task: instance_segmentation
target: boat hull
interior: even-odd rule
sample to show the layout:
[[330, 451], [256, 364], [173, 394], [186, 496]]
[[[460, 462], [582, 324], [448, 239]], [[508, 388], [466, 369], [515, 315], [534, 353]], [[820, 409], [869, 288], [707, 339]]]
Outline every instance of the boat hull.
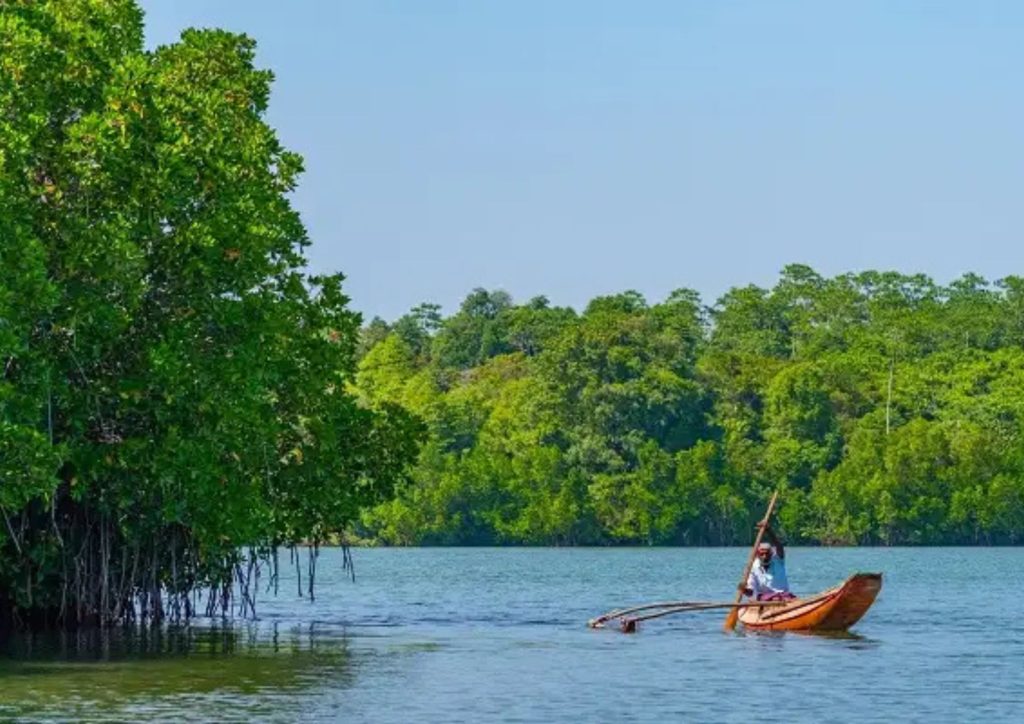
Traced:
[[802, 631], [844, 631], [861, 619], [874, 602], [882, 586], [882, 575], [875, 573], [856, 573], [838, 586], [813, 596], [797, 599], [784, 606], [765, 608], [739, 608], [738, 621], [746, 628], [755, 630]]

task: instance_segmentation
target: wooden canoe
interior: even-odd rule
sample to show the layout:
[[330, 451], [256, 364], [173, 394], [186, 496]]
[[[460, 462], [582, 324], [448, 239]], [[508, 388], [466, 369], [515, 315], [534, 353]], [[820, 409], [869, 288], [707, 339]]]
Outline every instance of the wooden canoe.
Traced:
[[738, 619], [747, 629], [758, 630], [802, 631], [844, 631], [861, 619], [873, 603], [882, 586], [882, 575], [877, 573], [858, 573], [849, 577], [844, 583], [813, 596], [795, 599], [787, 605], [769, 608], [740, 608]]

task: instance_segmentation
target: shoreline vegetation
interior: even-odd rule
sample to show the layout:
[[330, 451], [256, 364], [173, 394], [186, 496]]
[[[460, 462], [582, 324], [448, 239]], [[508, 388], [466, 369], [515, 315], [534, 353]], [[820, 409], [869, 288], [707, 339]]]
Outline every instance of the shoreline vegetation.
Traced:
[[360, 516], [353, 538], [392, 545], [744, 545], [771, 489], [781, 489], [780, 527], [791, 543], [834, 545], [1013, 545], [1024, 539], [1024, 278], [1011, 276], [993, 283], [970, 273], [943, 287], [923, 274], [869, 271], [825, 278], [804, 264], [786, 266], [773, 288], [735, 287], [709, 307], [685, 288], [652, 305], [634, 290], [593, 299], [581, 313], [552, 305], [542, 296], [517, 305], [506, 292], [475, 289], [452, 316], [443, 317], [438, 306], [424, 303], [390, 325], [377, 318], [362, 328], [356, 390], [366, 404], [399, 406], [423, 421], [429, 431], [410, 484]]
[[302, 169], [301, 158], [283, 148], [264, 119], [273, 75], [254, 66], [255, 46], [251, 38], [218, 30], [185, 30], [179, 41], [148, 52], [144, 48], [142, 11], [134, 0], [43, 0], [0, 5], [0, 629], [143, 623], [255, 611], [255, 596], [276, 585], [279, 555], [300, 573], [299, 593], [313, 597], [318, 547], [299, 549], [345, 531], [364, 506], [387, 500], [416, 454], [420, 423], [397, 407], [362, 407], [351, 392], [360, 317], [349, 309], [340, 274], [311, 276], [304, 253], [310, 241], [289, 199]]

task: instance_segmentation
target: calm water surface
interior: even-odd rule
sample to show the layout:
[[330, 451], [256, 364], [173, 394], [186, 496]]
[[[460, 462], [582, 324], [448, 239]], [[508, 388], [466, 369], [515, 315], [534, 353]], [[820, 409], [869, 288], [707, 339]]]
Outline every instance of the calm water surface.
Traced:
[[1024, 567], [1024, 549], [793, 549], [788, 554], [789, 579], [799, 593], [829, 588], [853, 571], [883, 571], [886, 580], [878, 601], [847, 639], [791, 634], [722, 634], [722, 612], [687, 614], [650, 621], [634, 636], [586, 629], [585, 620], [614, 606], [664, 599], [727, 599], [748, 553], [741, 549], [409, 549], [356, 551], [357, 581], [353, 584], [342, 574], [340, 552], [325, 550], [319, 569], [317, 602], [300, 599], [286, 579], [278, 596], [262, 598], [258, 622], [224, 628], [211, 622], [139, 636], [20, 637], [6, 642], [0, 661], [0, 721], [344, 721], [348, 722], [549, 721], [839, 721], [1018, 722], [1024, 720], [1024, 618], [1017, 578]]

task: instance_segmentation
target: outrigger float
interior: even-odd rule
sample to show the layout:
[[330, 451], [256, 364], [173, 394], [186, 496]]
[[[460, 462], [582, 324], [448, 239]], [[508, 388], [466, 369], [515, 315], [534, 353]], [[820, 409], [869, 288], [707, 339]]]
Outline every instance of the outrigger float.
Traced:
[[[641, 622], [679, 613], [719, 609], [728, 609], [725, 627], [727, 631], [733, 630], [738, 622], [750, 630], [825, 632], [845, 631], [861, 619], [874, 602], [882, 586], [882, 575], [878, 573], [856, 573], [841, 584], [815, 595], [783, 601], [744, 601], [741, 592], [733, 602], [667, 601], [614, 610], [587, 621], [590, 628], [605, 628], [609, 622], [616, 621], [623, 632], [634, 633]], [[765, 527], [760, 526], [751, 555], [741, 580], [744, 586], [749, 574]], [[774, 509], [777, 497], [776, 492], [772, 497], [763, 521], [767, 523]]]

